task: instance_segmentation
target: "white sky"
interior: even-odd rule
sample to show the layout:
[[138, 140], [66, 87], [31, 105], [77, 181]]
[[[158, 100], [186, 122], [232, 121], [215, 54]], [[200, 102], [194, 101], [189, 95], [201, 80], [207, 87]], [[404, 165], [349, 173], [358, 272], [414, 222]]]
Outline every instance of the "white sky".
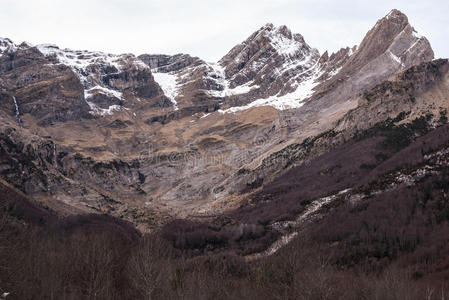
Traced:
[[335, 51], [342, 47], [359, 44], [367, 31], [374, 25], [377, 20], [387, 14], [392, 8], [396, 8], [408, 15], [410, 22], [420, 34], [429, 38], [437, 57], [449, 57], [449, 0], [406, 1], [382, 0], [371, 1], [341, 0], [186, 0], [75, 0], [70, 1], [54, 0], [0, 0], [0, 37], [7, 37], [18, 43], [25, 41], [35, 44], [44, 43], [53, 43], [65, 48], [97, 50], [114, 53], [163, 53], [167, 54], [186, 53], [203, 58], [208, 61], [216, 61], [227, 53], [232, 47], [246, 39], [250, 34], [265, 24], [286, 25], [295, 33], [302, 33], [309, 45], [319, 49], [321, 54], [326, 50]]

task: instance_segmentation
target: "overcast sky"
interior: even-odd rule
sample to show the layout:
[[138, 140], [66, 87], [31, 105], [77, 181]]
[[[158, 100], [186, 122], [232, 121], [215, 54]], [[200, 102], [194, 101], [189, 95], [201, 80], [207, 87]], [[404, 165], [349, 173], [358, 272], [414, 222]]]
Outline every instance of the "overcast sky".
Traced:
[[379, 0], [373, 1], [339, 0], [197, 0], [74, 0], [70, 1], [54, 0], [0, 0], [0, 37], [8, 37], [17, 43], [27, 41], [34, 44], [51, 43], [74, 49], [98, 50], [115, 53], [158, 53], [173, 54], [182, 52], [198, 56], [209, 61], [216, 61], [224, 55], [235, 45], [246, 39], [250, 34], [265, 24], [286, 25], [295, 33], [302, 33], [309, 45], [319, 49], [321, 54], [326, 50], [335, 51], [342, 47], [358, 44], [370, 28], [394, 7], [408, 15], [410, 22], [420, 34], [429, 38], [437, 57], [449, 58], [449, 0], [410, 1]]

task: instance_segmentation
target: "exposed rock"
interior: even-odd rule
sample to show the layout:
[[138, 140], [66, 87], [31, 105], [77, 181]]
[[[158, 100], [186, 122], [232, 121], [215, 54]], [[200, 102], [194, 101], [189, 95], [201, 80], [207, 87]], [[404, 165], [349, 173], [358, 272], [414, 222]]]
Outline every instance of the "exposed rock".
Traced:
[[156, 69], [160, 72], [166, 73], [171, 72], [178, 71], [187, 67], [201, 60], [200, 59], [186, 54], [180, 54], [172, 56], [166, 55], [156, 55], [144, 54], [137, 57], [141, 60], [146, 64], [152, 69]]

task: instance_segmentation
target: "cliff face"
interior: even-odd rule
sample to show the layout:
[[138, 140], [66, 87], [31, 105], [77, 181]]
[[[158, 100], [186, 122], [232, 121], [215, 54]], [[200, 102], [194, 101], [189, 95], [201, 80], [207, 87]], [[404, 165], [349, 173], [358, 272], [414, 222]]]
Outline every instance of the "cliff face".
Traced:
[[[157, 226], [171, 217], [219, 213], [234, 208], [251, 193], [268, 183], [293, 165], [331, 150], [344, 139], [350, 139], [358, 132], [403, 112], [407, 114], [402, 123], [430, 113], [436, 116], [447, 107], [447, 60], [432, 61], [433, 52], [426, 38], [418, 35], [401, 12], [394, 10], [370, 30], [359, 46], [345, 47], [336, 53], [320, 55], [317, 50], [308, 45], [300, 34], [294, 34], [285, 26], [265, 25], [240, 44], [235, 47], [217, 63], [210, 63], [183, 53], [175, 56], [146, 54], [137, 57], [131, 54], [115, 55], [99, 52], [61, 49], [53, 45], [17, 45], [7, 39], [0, 39], [0, 107], [2, 177], [29, 195], [64, 213], [87, 212], [104, 212], [131, 220], [143, 228]], [[297, 145], [314, 140], [314, 147], [305, 149]], [[338, 137], [328, 132], [341, 132]], [[280, 162], [272, 157], [283, 157]]]

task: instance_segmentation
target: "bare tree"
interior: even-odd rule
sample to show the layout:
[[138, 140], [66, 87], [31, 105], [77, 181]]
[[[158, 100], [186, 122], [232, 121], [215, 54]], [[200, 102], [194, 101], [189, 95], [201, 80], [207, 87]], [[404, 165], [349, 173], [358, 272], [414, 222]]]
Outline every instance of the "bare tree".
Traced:
[[170, 247], [166, 247], [166, 243], [161, 238], [154, 236], [143, 238], [143, 240], [131, 255], [131, 256], [128, 262], [127, 270], [130, 277], [131, 283], [146, 299], [153, 300], [158, 289], [162, 290], [169, 288], [169, 280], [171, 272], [171, 260], [169, 251], [167, 251]]

